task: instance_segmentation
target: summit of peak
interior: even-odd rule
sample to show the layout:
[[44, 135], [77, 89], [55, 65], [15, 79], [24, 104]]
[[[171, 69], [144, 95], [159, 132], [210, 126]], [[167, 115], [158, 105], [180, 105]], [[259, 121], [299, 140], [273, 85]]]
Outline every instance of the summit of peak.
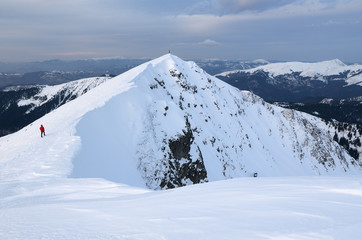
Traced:
[[172, 62], [184, 61], [178, 57], [177, 56], [170, 53], [168, 53], [166, 54], [161, 56], [150, 61], [150, 62], [155, 64], [165, 61], [174, 61]]
[[334, 60], [326, 61], [332, 63], [336, 65], [342, 66], [346, 66], [345, 65], [341, 60], [337, 59], [332, 59]]

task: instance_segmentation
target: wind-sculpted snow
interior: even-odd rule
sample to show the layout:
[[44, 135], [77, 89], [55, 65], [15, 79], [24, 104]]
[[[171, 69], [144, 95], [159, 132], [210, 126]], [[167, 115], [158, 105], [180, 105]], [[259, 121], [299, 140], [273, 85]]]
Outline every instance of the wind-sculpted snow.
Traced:
[[181, 240], [185, 239], [194, 240], [246, 239], [250, 240], [271, 239], [291, 239], [295, 240], [316, 239], [338, 239], [359, 240], [361, 232], [362, 196], [361, 177], [303, 177], [261, 178], [244, 178], [194, 185], [166, 191], [153, 191], [141, 189], [97, 179], [57, 179], [20, 182], [0, 182], [0, 236], [1, 240], [26, 239], [30, 240], [47, 239], [65, 239], [76, 240], [83, 239], [106, 240], [120, 239], [125, 240]]

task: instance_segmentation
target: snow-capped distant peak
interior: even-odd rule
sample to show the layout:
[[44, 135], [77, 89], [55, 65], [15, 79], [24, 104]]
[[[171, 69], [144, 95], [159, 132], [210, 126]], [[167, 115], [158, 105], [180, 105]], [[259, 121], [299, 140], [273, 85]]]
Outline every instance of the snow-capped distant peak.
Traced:
[[337, 59], [336, 59], [329, 61], [333, 64], [341, 66], [346, 66], [346, 64], [344, 64], [341, 60]]
[[362, 66], [350, 66], [346, 65], [341, 61], [337, 59], [326, 61], [312, 63], [298, 62], [273, 63], [272, 63], [254, 68], [255, 69], [243, 70], [246, 72], [254, 72], [260, 70], [267, 72], [274, 76], [288, 74], [295, 72], [300, 72], [302, 76], [314, 76], [318, 75], [327, 76], [339, 74], [351, 69], [361, 69]]

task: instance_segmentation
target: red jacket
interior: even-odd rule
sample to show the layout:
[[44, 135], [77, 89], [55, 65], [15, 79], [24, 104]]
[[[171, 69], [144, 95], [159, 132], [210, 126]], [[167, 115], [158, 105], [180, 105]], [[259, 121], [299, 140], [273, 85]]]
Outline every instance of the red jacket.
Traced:
[[43, 132], [46, 130], [44, 128], [42, 124], [40, 127], [40, 131]]

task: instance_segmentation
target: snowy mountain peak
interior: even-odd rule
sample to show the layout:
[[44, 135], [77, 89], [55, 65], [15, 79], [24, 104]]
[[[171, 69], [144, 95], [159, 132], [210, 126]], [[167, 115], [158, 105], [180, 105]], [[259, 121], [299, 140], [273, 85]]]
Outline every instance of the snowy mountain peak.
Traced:
[[[263, 70], [263, 71], [268, 72], [273, 76], [281, 75], [286, 74], [290, 74], [295, 72], [299, 72], [303, 76], [317, 76], [315, 75], [326, 76], [337, 75], [344, 72], [349, 71], [357, 71], [362, 69], [362, 65], [346, 65], [338, 59], [314, 63], [296, 62], [272, 63], [247, 70], [242, 70], [245, 72], [255, 72], [259, 70]], [[220, 75], [225, 75], [224, 73]]]
[[342, 66], [346, 66], [342, 61], [338, 59], [334, 59], [334, 60], [329, 61], [335, 64], [335, 65]]
[[[192, 184], [238, 177], [252, 177], [256, 171], [260, 176], [322, 175], [340, 175], [360, 173], [361, 169], [357, 162], [352, 158], [336, 143], [332, 141], [327, 125], [319, 119], [305, 114], [268, 104], [252, 93], [236, 89], [205, 72], [193, 62], [186, 62], [171, 54], [166, 54], [107, 81], [74, 100], [62, 106], [14, 134], [0, 138], [0, 150], [3, 156], [0, 164], [1, 178], [8, 179], [50, 177], [81, 177], [102, 178], [135, 186], [157, 189], [170, 188]], [[39, 129], [40, 124], [45, 125], [47, 137], [40, 138]]]

